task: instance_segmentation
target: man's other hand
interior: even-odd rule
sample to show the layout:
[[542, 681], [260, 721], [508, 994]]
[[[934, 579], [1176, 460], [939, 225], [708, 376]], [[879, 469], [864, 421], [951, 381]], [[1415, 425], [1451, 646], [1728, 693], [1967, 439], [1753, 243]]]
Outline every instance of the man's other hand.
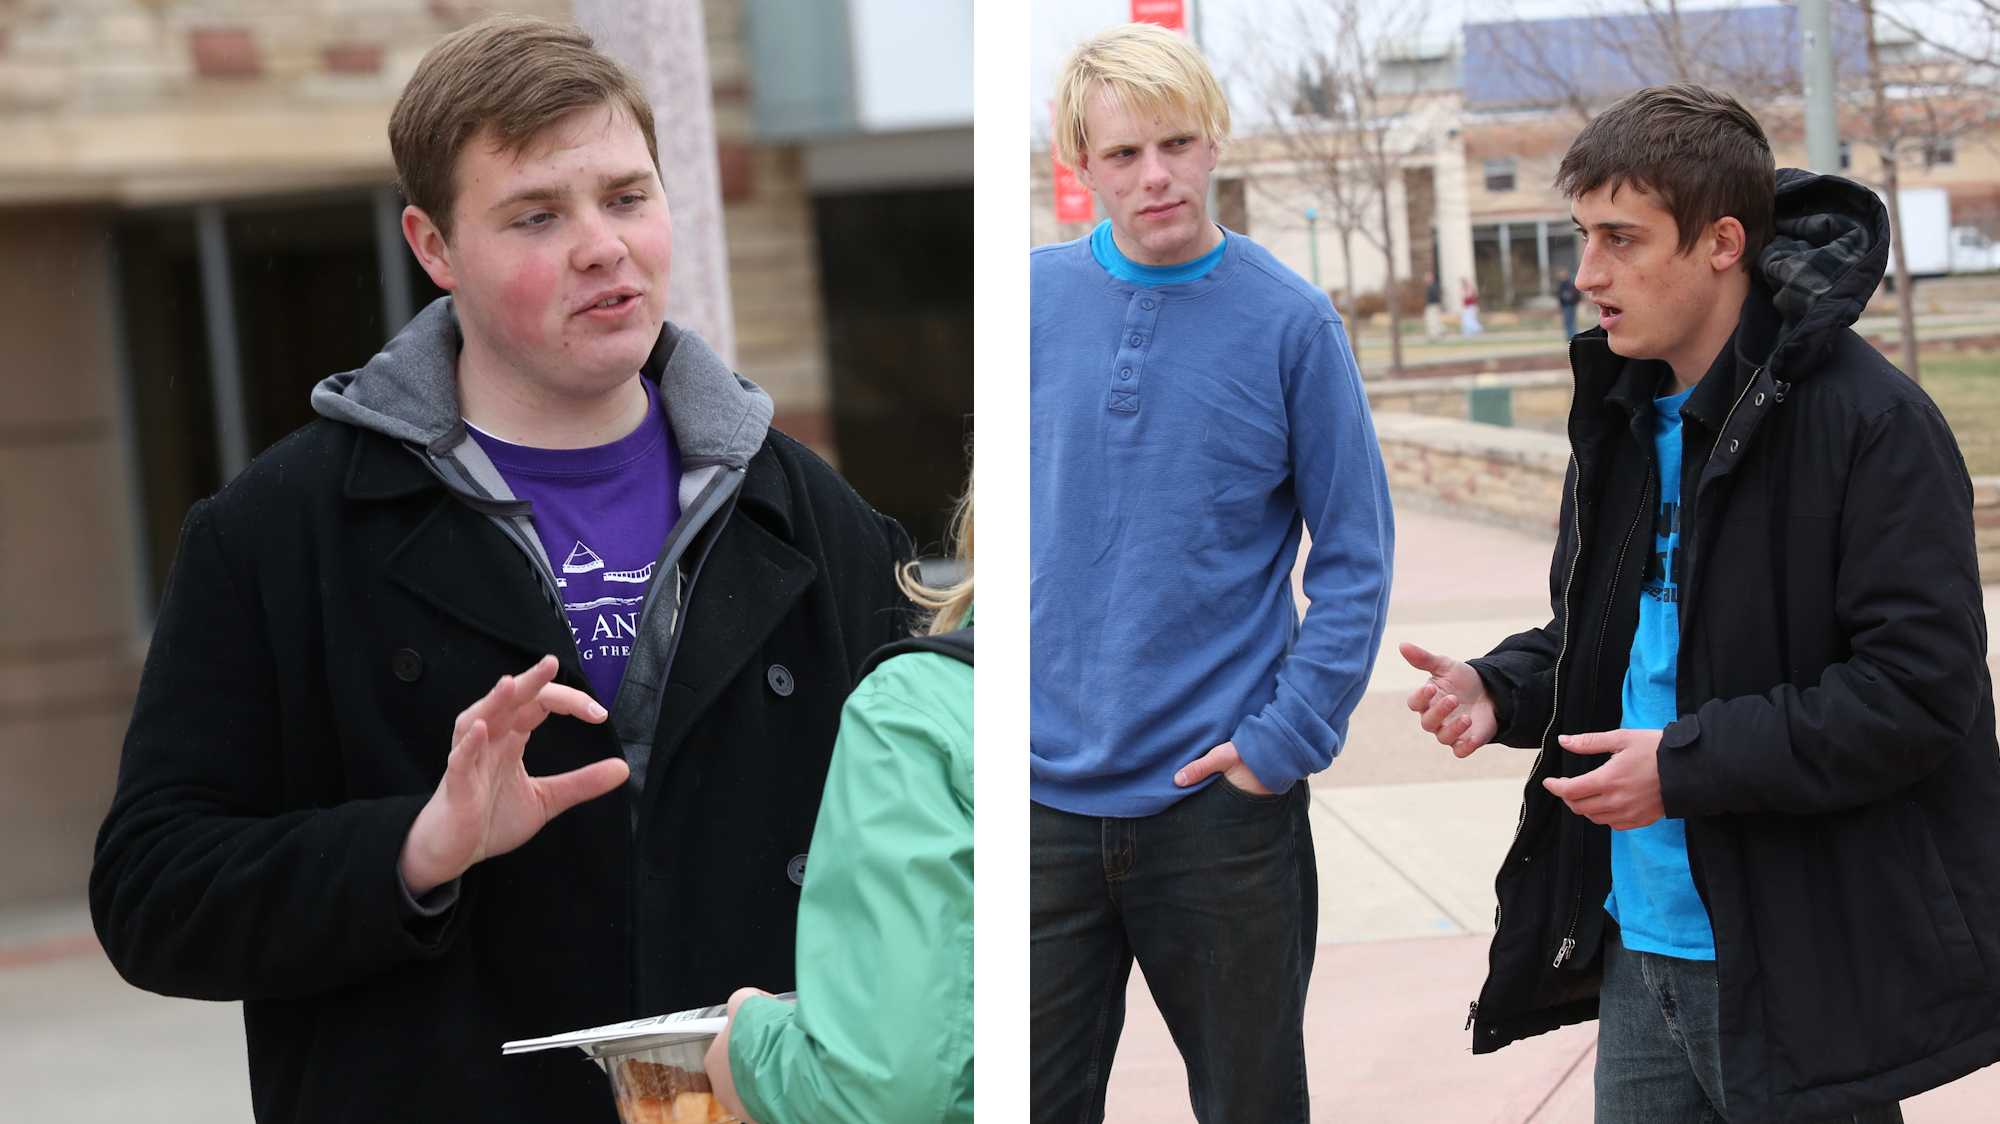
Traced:
[[1258, 795], [1273, 794], [1241, 760], [1233, 742], [1224, 742], [1179, 770], [1174, 777], [1176, 785], [1183, 787], [1193, 786], [1216, 772], [1222, 773], [1226, 781], [1246, 792]]
[[1399, 645], [1399, 652], [1411, 666], [1430, 676], [1407, 699], [1408, 707], [1419, 714], [1421, 727], [1462, 759], [1491, 741], [1499, 729], [1494, 705], [1477, 671], [1469, 665], [1445, 655], [1431, 653], [1415, 644], [1406, 642]]
[[400, 856], [399, 871], [412, 895], [420, 895], [461, 875], [478, 861], [511, 851], [533, 837], [547, 822], [575, 805], [613, 791], [628, 778], [629, 768], [622, 759], [610, 758], [557, 776], [531, 777], [522, 763], [528, 738], [550, 714], [565, 714], [594, 724], [606, 720], [606, 711], [585, 693], [553, 682], [559, 666], [554, 656], [546, 656], [523, 674], [503, 677], [489, 693], [457, 716], [445, 776], [410, 828]]
[[1615, 830], [1632, 830], [1663, 819], [1664, 811], [1657, 764], [1657, 752], [1662, 730], [1619, 729], [1610, 731], [1562, 736], [1558, 739], [1563, 748], [1578, 754], [1609, 754], [1611, 759], [1588, 773], [1575, 777], [1548, 777], [1542, 782], [1547, 790], [1565, 801], [1574, 813]]

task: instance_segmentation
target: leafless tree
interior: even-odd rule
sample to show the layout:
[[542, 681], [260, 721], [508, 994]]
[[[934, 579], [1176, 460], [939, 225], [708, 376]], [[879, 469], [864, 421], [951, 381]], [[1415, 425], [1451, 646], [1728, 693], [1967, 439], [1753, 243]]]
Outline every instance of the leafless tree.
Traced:
[[[1358, 236], [1382, 254], [1392, 373], [1403, 371], [1398, 250], [1391, 196], [1413, 146], [1405, 118], [1418, 91], [1394, 62], [1426, 24], [1427, 0], [1388, 5], [1358, 0], [1297, 0], [1288, 11], [1258, 14], [1259, 26], [1244, 30], [1251, 84], [1261, 95], [1265, 119], [1255, 129], [1291, 176], [1306, 188], [1341, 241], [1347, 294], [1354, 297], [1353, 240]], [[1292, 196], [1258, 177], [1251, 177], [1263, 193]]]
[[[1693, 82], [1726, 90], [1757, 109], [1767, 128], [1795, 114], [1802, 88], [1797, 40], [1746, 44], [1740, 15], [1728, 7], [1686, 10], [1679, 0], [1643, 0], [1636, 6], [1611, 0], [1584, 0], [1576, 17], [1563, 21], [1504, 21], [1480, 29], [1523, 104], [1559, 106], [1585, 122], [1601, 106], [1639, 86], [1656, 82]], [[1835, 59], [1865, 73], [1865, 81], [1836, 81], [1845, 122], [1879, 157], [1879, 186], [1889, 201], [1898, 198], [1905, 161], [1922, 158], [2000, 119], [2000, 0], [1936, 0], [1957, 7], [1956, 17], [1922, 28], [1906, 17], [1876, 10], [1875, 0], [1836, 0]], [[1914, 301], [1897, 206], [1889, 207], [1903, 366], [1912, 379], [1919, 375]], [[1878, 27], [1900, 30], [1908, 44], [1893, 60], [1882, 50]]]
[[1774, 54], [1746, 37], [1736, 9], [1771, 6], [1766, 2], [1689, 8], [1678, 0], [1580, 0], [1572, 17], [1533, 20], [1507, 18], [1512, 5], [1500, 4], [1501, 19], [1477, 26], [1491, 52], [1490, 62], [1518, 95], [1517, 106], [1558, 105], [1587, 122], [1601, 106], [1630, 90], [1657, 83], [1689, 82], [1726, 90], [1752, 105], [1799, 90], [1798, 52]]
[[[1930, 159], [1943, 147], [2000, 121], [2000, 0], [1953, 0], [1951, 12], [1932, 9], [1924, 26], [1902, 15], [1876, 11], [1875, 0], [1846, 0], [1859, 9], [1867, 30], [1866, 139], [1876, 151], [1881, 169], [1879, 185], [1888, 201], [1903, 369], [1913, 380], [1920, 377], [1913, 285], [1908, 267], [1898, 200], [1905, 159]], [[1885, 27], [1900, 34], [1914, 50], [1894, 66], [1885, 64], [1879, 32]]]

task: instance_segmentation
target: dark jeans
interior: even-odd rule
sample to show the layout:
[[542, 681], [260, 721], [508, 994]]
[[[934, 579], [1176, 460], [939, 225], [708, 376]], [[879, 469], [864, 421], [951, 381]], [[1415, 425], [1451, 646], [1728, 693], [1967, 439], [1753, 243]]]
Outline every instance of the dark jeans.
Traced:
[[1036, 1124], [1093, 1124], [1104, 1119], [1106, 1086], [1124, 1018], [1127, 981], [1135, 958], [1186, 1064], [1193, 1110], [1201, 1124], [1304, 1124], [1309, 1115], [1301, 1021], [1317, 934], [1317, 875], [1307, 816], [1309, 793], [1303, 781], [1281, 795], [1252, 796], [1219, 779], [1161, 813], [1142, 818], [1100, 818], [1031, 806], [1031, 1103]]
[[[1678, 959], [1624, 949], [1614, 925], [1607, 928], [1595, 1081], [1595, 1124], [1650, 1124], [1667, 1121], [1707, 1124], [1728, 1120], [1720, 1072], [1717, 978], [1713, 962]], [[1856, 1124], [1902, 1124], [1901, 1108], [1891, 1103], [1827, 1120]]]

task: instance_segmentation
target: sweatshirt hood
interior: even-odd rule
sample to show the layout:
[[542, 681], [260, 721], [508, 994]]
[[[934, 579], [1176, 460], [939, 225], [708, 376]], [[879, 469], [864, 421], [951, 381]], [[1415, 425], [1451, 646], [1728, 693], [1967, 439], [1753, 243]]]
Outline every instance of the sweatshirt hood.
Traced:
[[[457, 362], [462, 339], [450, 295], [433, 301], [361, 368], [327, 377], [312, 391], [311, 404], [318, 415], [422, 448], [433, 456], [449, 456], [467, 438], [457, 394]], [[743, 467], [764, 443], [774, 411], [769, 394], [735, 372], [696, 334], [667, 321], [640, 372], [656, 382], [685, 465], [720, 464]]]
[[1794, 377], [1809, 370], [1816, 355], [1856, 321], [1883, 278], [1889, 247], [1889, 222], [1886, 207], [1875, 193], [1849, 179], [1784, 168], [1776, 173], [1774, 237], [1758, 257], [1756, 276], [1768, 293], [1779, 323], [1767, 364]]

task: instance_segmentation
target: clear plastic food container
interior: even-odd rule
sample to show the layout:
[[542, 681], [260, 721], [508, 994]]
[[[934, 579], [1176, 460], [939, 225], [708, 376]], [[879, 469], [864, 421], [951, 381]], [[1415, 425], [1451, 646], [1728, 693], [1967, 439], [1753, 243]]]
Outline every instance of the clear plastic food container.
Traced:
[[[561, 1047], [578, 1047], [604, 1070], [610, 1079], [623, 1124], [741, 1124], [740, 1118], [728, 1112], [715, 1098], [705, 1068], [705, 1053], [726, 1025], [726, 1006], [719, 1005], [538, 1038], [504, 1043], [503, 1054], [515, 1054]], [[796, 996], [787, 992], [775, 998], [790, 1000]]]
[[740, 1118], [728, 1112], [714, 1096], [704, 1068], [704, 1058], [714, 1034], [676, 1036], [676, 1040], [641, 1039], [606, 1042], [584, 1048], [610, 1077], [622, 1124], [741, 1124]]

